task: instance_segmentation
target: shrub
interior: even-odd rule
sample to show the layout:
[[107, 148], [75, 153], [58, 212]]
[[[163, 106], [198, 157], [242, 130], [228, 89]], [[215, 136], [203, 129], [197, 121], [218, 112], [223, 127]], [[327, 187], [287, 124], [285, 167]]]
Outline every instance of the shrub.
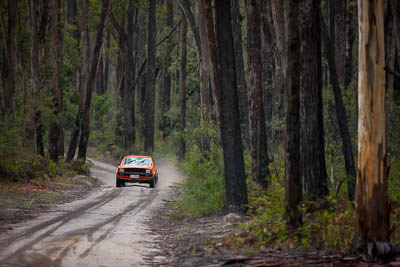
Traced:
[[201, 152], [198, 146], [194, 146], [187, 154], [187, 160], [184, 164], [183, 167], [188, 176], [182, 185], [183, 195], [183, 199], [176, 203], [178, 210], [174, 215], [178, 217], [182, 217], [196, 218], [220, 212], [225, 203], [225, 198], [222, 155], [220, 149], [215, 145], [211, 147], [209, 155], [210, 159], [206, 159]]

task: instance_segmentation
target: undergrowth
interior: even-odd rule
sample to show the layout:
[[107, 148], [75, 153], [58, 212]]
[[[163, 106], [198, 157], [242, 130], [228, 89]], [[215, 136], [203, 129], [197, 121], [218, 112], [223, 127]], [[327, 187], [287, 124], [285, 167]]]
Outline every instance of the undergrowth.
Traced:
[[[257, 248], [272, 246], [282, 248], [289, 248], [301, 246], [307, 248], [327, 248], [340, 251], [350, 248], [354, 231], [354, 212], [349, 201], [341, 201], [330, 198], [315, 202], [303, 202], [300, 208], [303, 215], [303, 226], [296, 230], [288, 229], [286, 225], [285, 216], [285, 192], [284, 183], [273, 174], [271, 186], [268, 192], [262, 193], [258, 190], [250, 190], [249, 203], [249, 210], [250, 220], [240, 225], [236, 236], [229, 238], [228, 243], [233, 247], [240, 248], [238, 247], [251, 246]], [[256, 185], [250, 186], [257, 187]]]
[[222, 209], [225, 203], [225, 197], [223, 169], [222, 155], [221, 151], [216, 145], [212, 145], [210, 151], [207, 155], [209, 159], [205, 157], [197, 146], [195, 146], [187, 153], [185, 163], [183, 163], [183, 168], [187, 175], [187, 177], [181, 186], [182, 192], [182, 199], [177, 201], [175, 204], [177, 208], [172, 215], [177, 218], [196, 218], [219, 213]]

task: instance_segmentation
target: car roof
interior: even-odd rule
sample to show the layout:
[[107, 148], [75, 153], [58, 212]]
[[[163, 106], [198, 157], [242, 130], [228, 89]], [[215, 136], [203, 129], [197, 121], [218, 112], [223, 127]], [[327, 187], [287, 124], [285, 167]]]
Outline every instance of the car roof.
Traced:
[[139, 155], [127, 155], [125, 156], [124, 157], [124, 158], [129, 157], [141, 157], [153, 159], [152, 158], [151, 156]]

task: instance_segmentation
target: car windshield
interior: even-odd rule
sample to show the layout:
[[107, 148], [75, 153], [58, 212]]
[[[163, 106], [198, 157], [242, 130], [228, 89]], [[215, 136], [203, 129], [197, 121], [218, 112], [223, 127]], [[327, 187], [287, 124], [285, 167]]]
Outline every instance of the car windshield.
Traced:
[[150, 158], [144, 157], [126, 157], [123, 163], [124, 165], [137, 166], [147, 166], [151, 165], [151, 161]]

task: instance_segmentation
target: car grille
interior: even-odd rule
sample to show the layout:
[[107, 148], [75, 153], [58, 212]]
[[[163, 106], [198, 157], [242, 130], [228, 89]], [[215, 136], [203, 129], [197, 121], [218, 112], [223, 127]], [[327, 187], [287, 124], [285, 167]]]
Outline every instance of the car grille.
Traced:
[[140, 168], [124, 168], [124, 172], [127, 173], [131, 173], [144, 174], [146, 173], [146, 169]]

